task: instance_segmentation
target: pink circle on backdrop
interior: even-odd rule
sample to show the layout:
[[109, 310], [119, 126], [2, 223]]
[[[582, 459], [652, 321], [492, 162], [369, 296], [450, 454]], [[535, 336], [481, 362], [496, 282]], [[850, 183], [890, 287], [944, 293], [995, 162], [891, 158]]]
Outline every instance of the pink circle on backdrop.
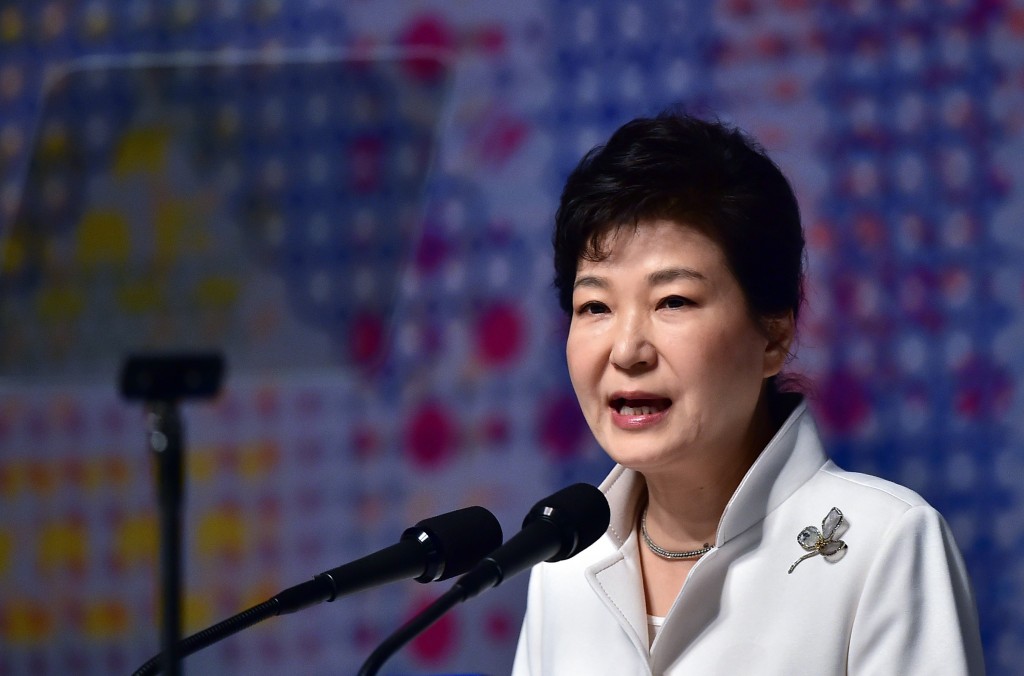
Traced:
[[956, 369], [955, 407], [958, 414], [970, 419], [985, 419], [999, 415], [1007, 409], [1014, 392], [1013, 380], [1005, 369], [978, 355], [972, 355], [963, 365]]
[[524, 340], [523, 318], [515, 306], [503, 303], [497, 303], [485, 309], [476, 322], [477, 351], [482, 361], [489, 366], [498, 366], [507, 364], [515, 359], [521, 352]]
[[[434, 48], [440, 51], [451, 51], [455, 46], [457, 41], [452, 29], [439, 15], [421, 15], [413, 20], [399, 36], [399, 44], [404, 47], [417, 48]], [[423, 81], [430, 81], [435, 80], [444, 74], [444, 66], [437, 61], [425, 58], [413, 58], [405, 63], [406, 70], [410, 77]]]
[[543, 447], [558, 459], [570, 459], [578, 454], [588, 429], [574, 395], [570, 393], [559, 393], [544, 400], [539, 408], [538, 435]]
[[372, 365], [382, 355], [384, 348], [385, 327], [382, 318], [377, 314], [363, 311], [354, 318], [350, 331], [350, 356], [359, 365]]
[[424, 232], [417, 246], [415, 254], [415, 261], [418, 268], [425, 274], [429, 274], [439, 270], [449, 255], [450, 246], [447, 240], [439, 234], [428, 230]]
[[503, 609], [494, 609], [485, 617], [485, 634], [492, 640], [498, 643], [510, 643], [517, 635], [518, 627], [516, 621], [509, 612]]
[[[409, 649], [418, 661], [429, 663], [437, 663], [447, 660], [454, 655], [459, 639], [459, 626], [457, 622], [455, 613], [447, 613], [435, 622], [412, 641]], [[429, 602], [423, 602], [416, 606], [414, 612], [418, 612], [425, 608]]]
[[848, 433], [865, 421], [870, 412], [870, 394], [866, 385], [852, 374], [844, 370], [835, 370], [824, 379], [820, 388], [819, 405], [819, 412], [824, 423], [832, 430], [839, 433]]
[[413, 412], [406, 427], [405, 440], [406, 450], [413, 464], [424, 468], [435, 469], [448, 463], [455, 454], [458, 444], [458, 428], [451, 416], [441, 405], [435, 402], [426, 402]]

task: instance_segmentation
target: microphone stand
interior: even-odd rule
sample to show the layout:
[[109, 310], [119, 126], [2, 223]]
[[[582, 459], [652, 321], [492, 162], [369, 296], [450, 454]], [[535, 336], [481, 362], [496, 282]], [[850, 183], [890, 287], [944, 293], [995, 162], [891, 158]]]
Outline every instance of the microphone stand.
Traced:
[[505, 578], [518, 572], [535, 560], [546, 560], [556, 555], [562, 547], [561, 534], [557, 526], [549, 521], [541, 519], [532, 522], [535, 532], [544, 531], [547, 535], [540, 547], [535, 542], [518, 536], [510, 539], [503, 549], [500, 562], [491, 556], [486, 557], [472, 570], [461, 576], [451, 588], [389, 636], [373, 651], [360, 668], [357, 676], [375, 676], [386, 661], [414, 638], [456, 605], [476, 596], [486, 589], [499, 585]]
[[161, 616], [161, 635], [163, 672], [171, 676], [179, 676], [181, 672], [181, 657], [178, 644], [181, 636], [181, 602], [182, 592], [181, 547], [184, 463], [182, 422], [176, 401], [153, 401], [148, 403], [148, 445], [156, 461], [157, 487], [160, 518], [160, 574], [162, 595]]
[[457, 583], [423, 610], [408, 621], [386, 639], [373, 651], [360, 668], [357, 676], [375, 676], [386, 661], [410, 641], [439, 619], [454, 606], [468, 598], [467, 590]]
[[370, 555], [319, 574], [312, 579], [284, 590], [275, 596], [199, 632], [172, 644], [174, 655], [169, 655], [166, 642], [162, 652], [149, 660], [133, 672], [132, 676], [149, 676], [166, 670], [169, 662], [181, 659], [271, 617], [289, 614], [322, 602], [330, 602], [342, 596], [382, 584], [423, 574], [427, 563], [414, 555], [422, 551], [422, 545], [412, 540], [404, 540], [374, 555]]
[[595, 542], [608, 527], [610, 515], [608, 503], [601, 491], [592, 485], [579, 483], [567, 487], [536, 503], [524, 519], [522, 530], [479, 562], [474, 568], [460, 577], [451, 589], [413, 617], [381, 643], [363, 664], [357, 676], [375, 676], [386, 660], [458, 603], [474, 597], [486, 589], [498, 586], [504, 580], [541, 561], [559, 561], [573, 556]]
[[218, 353], [132, 355], [127, 358], [120, 373], [120, 392], [125, 399], [143, 401], [147, 410], [147, 445], [155, 459], [159, 511], [162, 668], [170, 676], [180, 676], [182, 655], [179, 645], [182, 621], [181, 605], [182, 593], [182, 507], [184, 499], [184, 433], [178, 402], [184, 398], [211, 398], [219, 391], [224, 369], [224, 357]]
[[[175, 646], [180, 657], [184, 657], [272, 616], [292, 613], [317, 603], [333, 601], [341, 596], [372, 587], [410, 577], [421, 583], [443, 580], [462, 573], [478, 562], [483, 554], [499, 546], [502, 538], [500, 525], [495, 517], [483, 507], [472, 506], [424, 519], [404, 531], [398, 543], [354, 561], [316, 575], [313, 579], [286, 589], [272, 598], [185, 639]], [[158, 672], [166, 657], [159, 653], [134, 672], [132, 676], [148, 676]]]
[[471, 571], [460, 578], [454, 585], [378, 645], [359, 669], [358, 676], [375, 676], [392, 655], [441, 618], [445, 613], [464, 601], [474, 597], [484, 590], [500, 585], [504, 579], [516, 574], [533, 560], [544, 560], [556, 555], [562, 547], [558, 526], [544, 519], [534, 521], [534, 528], [550, 534], [541, 547], [530, 541], [516, 537], [505, 544], [501, 563], [491, 556], [484, 557]]

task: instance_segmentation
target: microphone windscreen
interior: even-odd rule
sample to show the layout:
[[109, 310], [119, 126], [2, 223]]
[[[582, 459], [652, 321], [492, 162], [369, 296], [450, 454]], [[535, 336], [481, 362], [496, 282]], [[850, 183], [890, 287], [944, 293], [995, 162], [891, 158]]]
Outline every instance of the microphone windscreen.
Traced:
[[556, 554], [546, 560], [552, 562], [569, 558], [593, 544], [607, 530], [610, 519], [610, 509], [606, 498], [600, 490], [591, 484], [579, 483], [568, 486], [536, 503], [527, 515], [523, 523], [524, 528], [540, 518], [555, 524], [561, 533], [562, 546]]
[[430, 563], [425, 573], [416, 579], [423, 582], [444, 580], [467, 572], [485, 556], [500, 546], [503, 540], [502, 529], [496, 517], [488, 510], [479, 506], [472, 506], [424, 519], [403, 533], [402, 540], [416, 539], [430, 549]]

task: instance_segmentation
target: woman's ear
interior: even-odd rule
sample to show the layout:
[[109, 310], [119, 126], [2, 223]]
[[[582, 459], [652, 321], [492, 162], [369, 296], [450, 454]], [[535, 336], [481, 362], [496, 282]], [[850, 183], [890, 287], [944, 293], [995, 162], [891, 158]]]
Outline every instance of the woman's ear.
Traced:
[[782, 315], [775, 316], [762, 320], [768, 342], [765, 349], [764, 362], [764, 378], [770, 377], [778, 374], [791, 356], [790, 350], [795, 336], [795, 319], [791, 310]]

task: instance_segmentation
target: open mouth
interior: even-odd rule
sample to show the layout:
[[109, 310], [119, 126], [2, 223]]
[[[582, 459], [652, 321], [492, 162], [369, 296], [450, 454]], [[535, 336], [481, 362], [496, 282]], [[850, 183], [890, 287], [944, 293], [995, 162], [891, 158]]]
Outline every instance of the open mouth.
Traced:
[[664, 398], [637, 399], [617, 398], [611, 401], [611, 405], [619, 414], [628, 416], [643, 415], [650, 415], [664, 411], [671, 406], [671, 400]]

